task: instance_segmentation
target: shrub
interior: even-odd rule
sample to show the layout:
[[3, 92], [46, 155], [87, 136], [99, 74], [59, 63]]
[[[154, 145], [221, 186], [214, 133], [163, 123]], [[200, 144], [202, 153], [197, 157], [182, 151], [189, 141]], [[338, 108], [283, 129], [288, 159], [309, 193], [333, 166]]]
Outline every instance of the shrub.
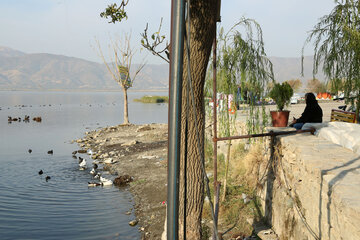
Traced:
[[269, 95], [276, 103], [277, 107], [279, 111], [283, 111], [284, 107], [288, 105], [293, 94], [293, 90], [290, 85], [286, 82], [281, 83], [283, 84], [277, 83], [276, 83], [270, 92]]

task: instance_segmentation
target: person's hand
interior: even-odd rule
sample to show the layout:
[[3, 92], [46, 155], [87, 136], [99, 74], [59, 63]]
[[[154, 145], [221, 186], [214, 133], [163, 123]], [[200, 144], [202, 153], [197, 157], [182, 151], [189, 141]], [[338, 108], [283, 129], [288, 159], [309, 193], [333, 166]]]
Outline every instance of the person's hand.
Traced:
[[294, 117], [293, 118], [292, 124], [295, 124], [297, 119]]

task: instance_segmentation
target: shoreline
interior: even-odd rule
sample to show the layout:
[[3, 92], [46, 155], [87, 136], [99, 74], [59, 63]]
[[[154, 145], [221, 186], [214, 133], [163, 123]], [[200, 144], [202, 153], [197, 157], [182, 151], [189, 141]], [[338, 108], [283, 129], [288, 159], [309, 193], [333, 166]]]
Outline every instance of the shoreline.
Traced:
[[164, 223], [166, 215], [166, 208], [167, 188], [167, 133], [168, 129], [167, 124], [146, 124], [142, 125], [120, 125], [103, 128], [89, 132], [86, 132], [84, 138], [76, 140], [80, 148], [86, 150], [91, 149], [92, 153], [91, 158], [100, 163], [105, 160], [112, 163], [103, 163], [103, 171], [108, 171], [115, 177], [127, 175], [131, 176], [133, 180], [130, 184], [125, 187], [134, 197], [135, 205], [127, 213], [134, 211], [136, 217], [135, 221], [139, 223], [136, 226], [141, 234], [141, 239], [160, 239], [164, 229]]

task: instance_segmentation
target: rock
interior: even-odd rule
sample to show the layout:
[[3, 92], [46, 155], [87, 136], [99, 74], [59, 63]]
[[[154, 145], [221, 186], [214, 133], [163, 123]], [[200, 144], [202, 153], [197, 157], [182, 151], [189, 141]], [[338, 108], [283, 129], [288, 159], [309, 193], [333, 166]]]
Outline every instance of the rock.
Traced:
[[136, 226], [138, 224], [138, 220], [133, 220], [129, 222], [129, 225], [132, 226]]
[[117, 162], [117, 161], [112, 158], [107, 158], [103, 160], [103, 163], [110, 164]]
[[77, 152], [81, 154], [83, 154], [87, 153], [87, 150], [82, 149], [77, 151]]
[[158, 158], [158, 156], [154, 156], [148, 155], [149, 156], [145, 155], [142, 155], [144, 156], [139, 156], [139, 158], [146, 159], [154, 159]]
[[120, 186], [124, 186], [133, 181], [133, 178], [129, 175], [122, 175], [124, 176], [120, 176], [114, 179], [113, 183], [115, 184], [113, 185]]
[[137, 141], [138, 140], [132, 140], [134, 141], [127, 142], [122, 144], [121, 146], [130, 146], [135, 145], [141, 142]]
[[152, 126], [147, 125], [147, 126], [140, 127], [135, 131], [137, 132], [139, 132], [152, 130], [155, 128], [150, 127]]

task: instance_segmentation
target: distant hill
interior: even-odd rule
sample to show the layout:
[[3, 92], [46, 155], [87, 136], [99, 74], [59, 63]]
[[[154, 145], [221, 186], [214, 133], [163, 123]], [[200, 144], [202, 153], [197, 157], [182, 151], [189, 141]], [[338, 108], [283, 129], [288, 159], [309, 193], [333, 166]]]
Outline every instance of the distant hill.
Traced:
[[[0, 47], [0, 90], [48, 90], [52, 89], [73, 90], [120, 90], [120, 86], [112, 79], [105, 66], [101, 64], [77, 58], [51, 54], [42, 53], [36, 54], [28, 54], [5, 47]], [[306, 81], [312, 78], [312, 57], [305, 57], [304, 62], [304, 77], [301, 77], [301, 58], [293, 58], [270, 57], [270, 59], [273, 63], [274, 73], [276, 81], [282, 82], [287, 80], [300, 78], [303, 82], [303, 87], [306, 87]], [[152, 64], [147, 64], [138, 76], [134, 83], [133, 90], [159, 90], [168, 88], [168, 72], [169, 68], [168, 64], [162, 64], [158, 65]], [[316, 76], [321, 81], [325, 80], [323, 73]], [[131, 70], [135, 70], [137, 66], [135, 65]]]
[[[295, 79], [300, 79], [303, 83], [303, 87], [306, 87], [306, 81], [313, 78], [313, 56], [305, 56], [304, 59], [304, 77], [301, 76], [301, 58], [292, 58], [274, 57], [270, 57], [270, 59], [273, 64], [273, 68], [276, 81], [281, 82], [288, 80]], [[321, 81], [325, 81], [326, 80], [325, 76], [323, 72], [319, 72], [315, 77]]]
[[[76, 90], [120, 90], [120, 86], [112, 79], [105, 66], [105, 65], [77, 58], [59, 55], [40, 53], [42, 54], [26, 54], [19, 51], [4, 47], [0, 47], [0, 89], [15, 90], [23, 89], [26, 90], [34, 89], [45, 90], [53, 89]], [[136, 78], [132, 89], [143, 90], [168, 89], [168, 64], [161, 65], [147, 64]], [[134, 65], [132, 70], [136, 70], [137, 65]]]

